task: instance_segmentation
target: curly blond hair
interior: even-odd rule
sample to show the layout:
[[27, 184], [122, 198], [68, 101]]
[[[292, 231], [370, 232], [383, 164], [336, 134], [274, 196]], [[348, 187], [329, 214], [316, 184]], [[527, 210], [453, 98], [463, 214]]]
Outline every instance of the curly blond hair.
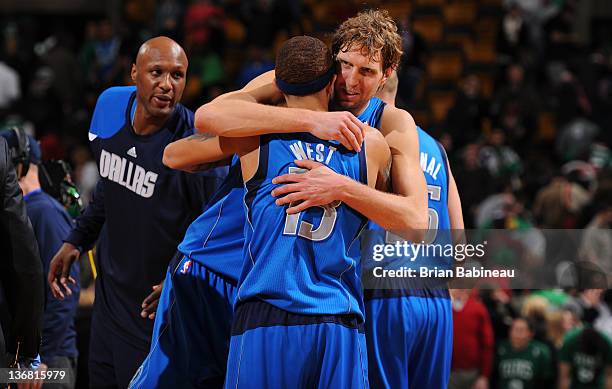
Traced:
[[368, 10], [358, 14], [354, 17], [348, 19], [340, 25], [334, 34], [332, 42], [332, 50], [334, 57], [341, 51], [344, 52], [354, 49], [359, 49], [371, 60], [379, 61], [382, 58], [382, 68], [384, 72], [390, 69], [396, 69], [399, 63], [402, 52], [402, 39], [398, 32], [397, 26], [386, 10]]

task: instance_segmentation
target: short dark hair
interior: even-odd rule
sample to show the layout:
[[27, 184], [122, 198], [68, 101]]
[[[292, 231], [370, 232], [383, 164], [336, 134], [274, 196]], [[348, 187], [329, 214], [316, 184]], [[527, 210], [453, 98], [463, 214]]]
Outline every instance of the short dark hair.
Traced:
[[285, 41], [278, 51], [276, 56], [275, 73], [276, 77], [289, 84], [302, 84], [310, 82], [322, 76], [329, 71], [333, 64], [331, 52], [327, 45], [319, 39], [309, 36], [297, 36]]
[[[528, 318], [523, 316], [519, 316], [514, 318], [514, 321], [522, 321], [526, 324], [529, 331], [533, 334], [535, 334], [537, 327], [535, 320], [532, 318]], [[541, 318], [541, 320], [545, 321], [545, 318]]]

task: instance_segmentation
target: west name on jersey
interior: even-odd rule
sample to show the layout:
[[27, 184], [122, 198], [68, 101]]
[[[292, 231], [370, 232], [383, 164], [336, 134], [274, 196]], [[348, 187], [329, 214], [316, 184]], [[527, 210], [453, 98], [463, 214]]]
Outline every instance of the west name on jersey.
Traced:
[[298, 141], [293, 143], [289, 146], [292, 152], [297, 160], [304, 160], [306, 159], [315, 161], [326, 164], [329, 164], [333, 154], [337, 149], [332, 146], [327, 146], [321, 143], [312, 144], [307, 142]]
[[108, 179], [116, 183], [145, 198], [149, 198], [153, 195], [158, 174], [151, 171], [147, 171], [142, 167], [115, 154], [102, 149], [100, 155], [99, 168], [100, 176]]
[[438, 162], [435, 157], [431, 156], [431, 157], [425, 152], [420, 151], [420, 163], [422, 170], [425, 174], [429, 174], [435, 181], [437, 179], [437, 175], [441, 168], [442, 161]]

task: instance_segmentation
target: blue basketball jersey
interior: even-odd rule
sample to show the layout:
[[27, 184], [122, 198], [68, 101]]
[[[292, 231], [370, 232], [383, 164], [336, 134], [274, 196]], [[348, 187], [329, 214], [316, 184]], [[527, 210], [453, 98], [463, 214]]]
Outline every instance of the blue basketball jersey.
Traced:
[[[188, 228], [184, 238], [178, 248], [180, 252], [218, 274], [222, 276], [230, 282], [236, 284], [240, 278], [243, 260], [242, 251], [244, 240], [244, 229], [246, 222], [243, 206], [244, 189], [239, 160], [235, 158], [225, 181], [219, 190], [210, 201], [208, 207]], [[385, 104], [379, 98], [372, 98], [367, 107], [357, 118], [373, 127], [378, 127]], [[357, 255], [359, 247], [354, 245]]]
[[[436, 231], [441, 230], [448, 230], [451, 228], [448, 210], [448, 189], [449, 185], [448, 166], [447, 156], [442, 145], [418, 126], [417, 130], [419, 142], [419, 160], [421, 168], [424, 174], [427, 186], [428, 196], [429, 233], [426, 238], [426, 243], [435, 243], [439, 237]], [[381, 229], [381, 227], [370, 221], [370, 225], [372, 229]]]
[[[451, 229], [448, 208], [448, 190], [449, 186], [448, 165], [447, 157], [445, 152], [443, 146], [421, 128], [417, 126], [419, 142], [419, 148], [420, 164], [426, 179], [428, 195], [429, 230], [447, 230]], [[435, 242], [437, 237], [436, 236], [428, 236], [430, 242]]]
[[[365, 292], [366, 331], [370, 386], [377, 388], [447, 388], [450, 373], [453, 335], [452, 312], [446, 280], [416, 276], [402, 281], [390, 281], [386, 279], [368, 286]], [[442, 146], [418, 126], [420, 164], [426, 180], [428, 192], [429, 231], [426, 240], [430, 247], [441, 247], [451, 243], [450, 234], [450, 219], [448, 213], [448, 169], [446, 155]], [[382, 263], [385, 269], [403, 267], [417, 270], [417, 276], [421, 268], [430, 269], [434, 267], [449, 269], [452, 265], [452, 258], [438, 253], [421, 255], [414, 259], [398, 256], [385, 258], [383, 262], [371, 262], [373, 245], [394, 243], [394, 238], [376, 225], [368, 238], [372, 245], [367, 248], [365, 260], [371, 274], [372, 266], [378, 266]]]
[[384, 109], [386, 105], [383, 101], [376, 97], [370, 99], [367, 107], [365, 109], [361, 114], [356, 117], [363, 122], [374, 128], [379, 128], [381, 119]]
[[188, 228], [184, 238], [178, 247], [179, 251], [189, 258], [203, 265], [233, 284], [237, 284], [242, 267], [243, 255], [245, 219], [243, 205], [244, 190], [239, 158], [235, 157], [230, 168], [228, 176], [210, 202], [208, 207]]
[[[391, 245], [403, 240], [399, 237], [385, 230], [373, 222], [369, 222], [369, 229], [364, 250], [364, 266], [366, 270], [366, 279], [372, 275], [375, 268], [381, 266], [386, 269], [413, 269], [419, 272], [422, 267], [444, 269], [452, 269], [452, 258], [445, 255], [444, 246], [451, 243], [450, 219], [448, 211], [448, 169], [446, 153], [441, 145], [417, 125], [419, 144], [419, 162], [427, 183], [429, 226], [424, 240], [426, 244], [415, 258], [411, 257], [412, 251], [406, 251], [400, 255], [393, 255], [387, 256], [380, 262], [375, 260], [373, 254], [377, 245]], [[371, 298], [397, 295], [402, 294], [447, 297], [447, 292], [444, 281], [431, 278], [421, 279], [417, 276], [385, 284], [388, 280], [373, 280], [373, 283], [365, 281], [366, 293], [366, 298]], [[382, 285], [379, 281], [384, 281]]]
[[354, 244], [366, 220], [363, 216], [340, 202], [336, 202], [324, 207], [312, 207], [298, 214], [288, 215], [285, 207], [278, 206], [270, 192], [278, 186], [272, 183], [273, 178], [286, 173], [299, 173], [300, 169], [294, 164], [294, 160], [308, 159], [323, 163], [337, 172], [367, 184], [367, 170], [364, 147], [360, 153], [349, 151], [335, 142], [321, 140], [309, 134], [280, 134], [260, 136], [259, 164], [256, 174], [245, 185], [246, 191], [244, 200], [248, 226], [245, 230], [244, 268], [239, 285], [237, 304], [251, 300], [259, 299], [288, 312], [307, 315], [327, 315], [356, 314], [363, 317], [361, 283], [356, 269], [358, 258], [349, 256], [349, 248]]

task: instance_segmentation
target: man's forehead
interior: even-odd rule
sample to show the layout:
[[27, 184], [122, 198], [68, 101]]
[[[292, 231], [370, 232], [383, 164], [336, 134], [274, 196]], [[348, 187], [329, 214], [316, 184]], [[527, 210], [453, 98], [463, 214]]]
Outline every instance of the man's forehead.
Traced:
[[150, 65], [153, 63], [166, 63], [168, 62], [176, 64], [178, 66], [187, 66], [187, 58], [180, 46], [176, 45], [161, 46], [163, 47], [155, 46], [149, 46], [140, 51], [137, 58], [137, 63], [141, 61], [146, 65]]
[[350, 62], [357, 66], [369, 68], [374, 69], [380, 69], [382, 66], [382, 59], [381, 50], [378, 50], [372, 53], [364, 46], [359, 46], [355, 44], [347, 47], [343, 47], [337, 54], [337, 58], [344, 60], [350, 59]]

